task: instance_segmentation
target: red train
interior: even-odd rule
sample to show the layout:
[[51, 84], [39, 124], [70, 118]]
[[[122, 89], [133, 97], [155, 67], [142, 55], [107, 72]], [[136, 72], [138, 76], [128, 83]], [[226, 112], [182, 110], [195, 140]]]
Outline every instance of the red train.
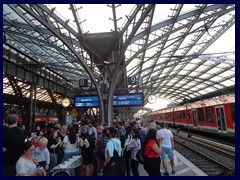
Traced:
[[180, 127], [187, 127], [187, 125], [190, 129], [194, 129], [204, 131], [232, 136], [235, 136], [235, 94], [230, 94], [232, 95], [228, 95], [210, 99], [193, 103], [185, 104], [185, 105], [172, 108], [168, 108], [152, 112], [145, 115], [144, 114], [144, 118], [149, 118], [155, 120], [163, 121], [170, 125]]

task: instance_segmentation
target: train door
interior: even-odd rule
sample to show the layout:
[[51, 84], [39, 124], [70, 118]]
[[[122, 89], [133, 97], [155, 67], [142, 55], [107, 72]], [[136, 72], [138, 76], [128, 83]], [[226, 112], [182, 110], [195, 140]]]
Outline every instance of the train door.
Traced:
[[222, 105], [220, 106], [215, 106], [216, 112], [217, 124], [218, 128], [218, 132], [225, 133], [227, 133], [226, 128], [226, 120], [224, 110], [224, 106]]
[[196, 109], [192, 109], [192, 113], [193, 123], [193, 127], [197, 127], [197, 110]]

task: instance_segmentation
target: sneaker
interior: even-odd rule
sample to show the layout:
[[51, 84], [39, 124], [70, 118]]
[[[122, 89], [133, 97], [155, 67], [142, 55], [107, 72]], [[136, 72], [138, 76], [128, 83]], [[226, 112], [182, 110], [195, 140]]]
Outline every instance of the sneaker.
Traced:
[[175, 171], [172, 171], [172, 174], [175, 174]]
[[169, 173], [166, 173], [165, 171], [164, 176], [169, 176]]

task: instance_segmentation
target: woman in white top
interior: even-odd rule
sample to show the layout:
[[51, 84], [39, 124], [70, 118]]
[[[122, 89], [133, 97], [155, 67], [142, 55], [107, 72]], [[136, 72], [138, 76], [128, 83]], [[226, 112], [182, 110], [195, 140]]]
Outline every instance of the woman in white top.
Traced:
[[72, 156], [79, 155], [79, 147], [80, 143], [79, 145], [80, 140], [78, 136], [77, 136], [75, 132], [75, 128], [74, 127], [70, 127], [69, 129], [69, 133], [68, 135], [64, 137], [63, 143], [64, 153], [64, 159], [65, 161], [72, 157]]
[[138, 160], [136, 156], [138, 152], [141, 148], [141, 140], [140, 140], [141, 138], [140, 133], [138, 129], [133, 129], [132, 132], [132, 138], [128, 146], [127, 145], [127, 150], [130, 150], [131, 152], [131, 167], [133, 176], [139, 176], [138, 168], [139, 164]]
[[24, 143], [23, 148], [24, 152], [22, 156], [21, 156], [17, 162], [16, 167], [17, 176], [33, 176], [46, 175], [46, 173], [43, 168], [41, 170], [37, 169], [37, 167], [33, 160], [32, 156], [34, 152], [35, 148], [35, 146], [31, 143], [33, 142], [28, 141]]

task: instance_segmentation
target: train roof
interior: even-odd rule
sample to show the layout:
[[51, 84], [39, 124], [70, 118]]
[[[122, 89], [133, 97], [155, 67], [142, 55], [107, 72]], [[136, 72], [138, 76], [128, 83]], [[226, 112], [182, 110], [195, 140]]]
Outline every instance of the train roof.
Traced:
[[177, 107], [174, 109], [179, 111], [183, 110], [186, 110], [186, 105], [187, 105], [187, 109], [195, 108], [206, 107], [212, 106], [215, 105], [219, 105], [229, 103], [234, 103], [235, 101], [235, 94], [231, 94], [229, 95], [221, 96], [205, 100], [196, 102], [194, 103], [188, 104], [186, 104], [182, 106]]
[[173, 111], [174, 108], [164, 108], [166, 109], [162, 109], [154, 112], [152, 114], [164, 113], [168, 113]]
[[203, 101], [199, 101], [192, 104], [191, 104], [186, 105], [190, 108], [194, 108], [205, 107], [210, 106], [223, 104], [230, 103], [234, 103], [235, 101], [235, 94], [231, 94], [229, 95], [221, 96], [214, 98], [208, 99]]
[[205, 100], [187, 104], [173, 108], [167, 108], [156, 111], [155, 111], [151, 114], [164, 113], [168, 113], [173, 111], [173, 109], [179, 111], [188, 109], [195, 108], [206, 107], [215, 105], [219, 105], [229, 103], [234, 103], [235, 101], [235, 94], [231, 94], [229, 95], [221, 96]]

